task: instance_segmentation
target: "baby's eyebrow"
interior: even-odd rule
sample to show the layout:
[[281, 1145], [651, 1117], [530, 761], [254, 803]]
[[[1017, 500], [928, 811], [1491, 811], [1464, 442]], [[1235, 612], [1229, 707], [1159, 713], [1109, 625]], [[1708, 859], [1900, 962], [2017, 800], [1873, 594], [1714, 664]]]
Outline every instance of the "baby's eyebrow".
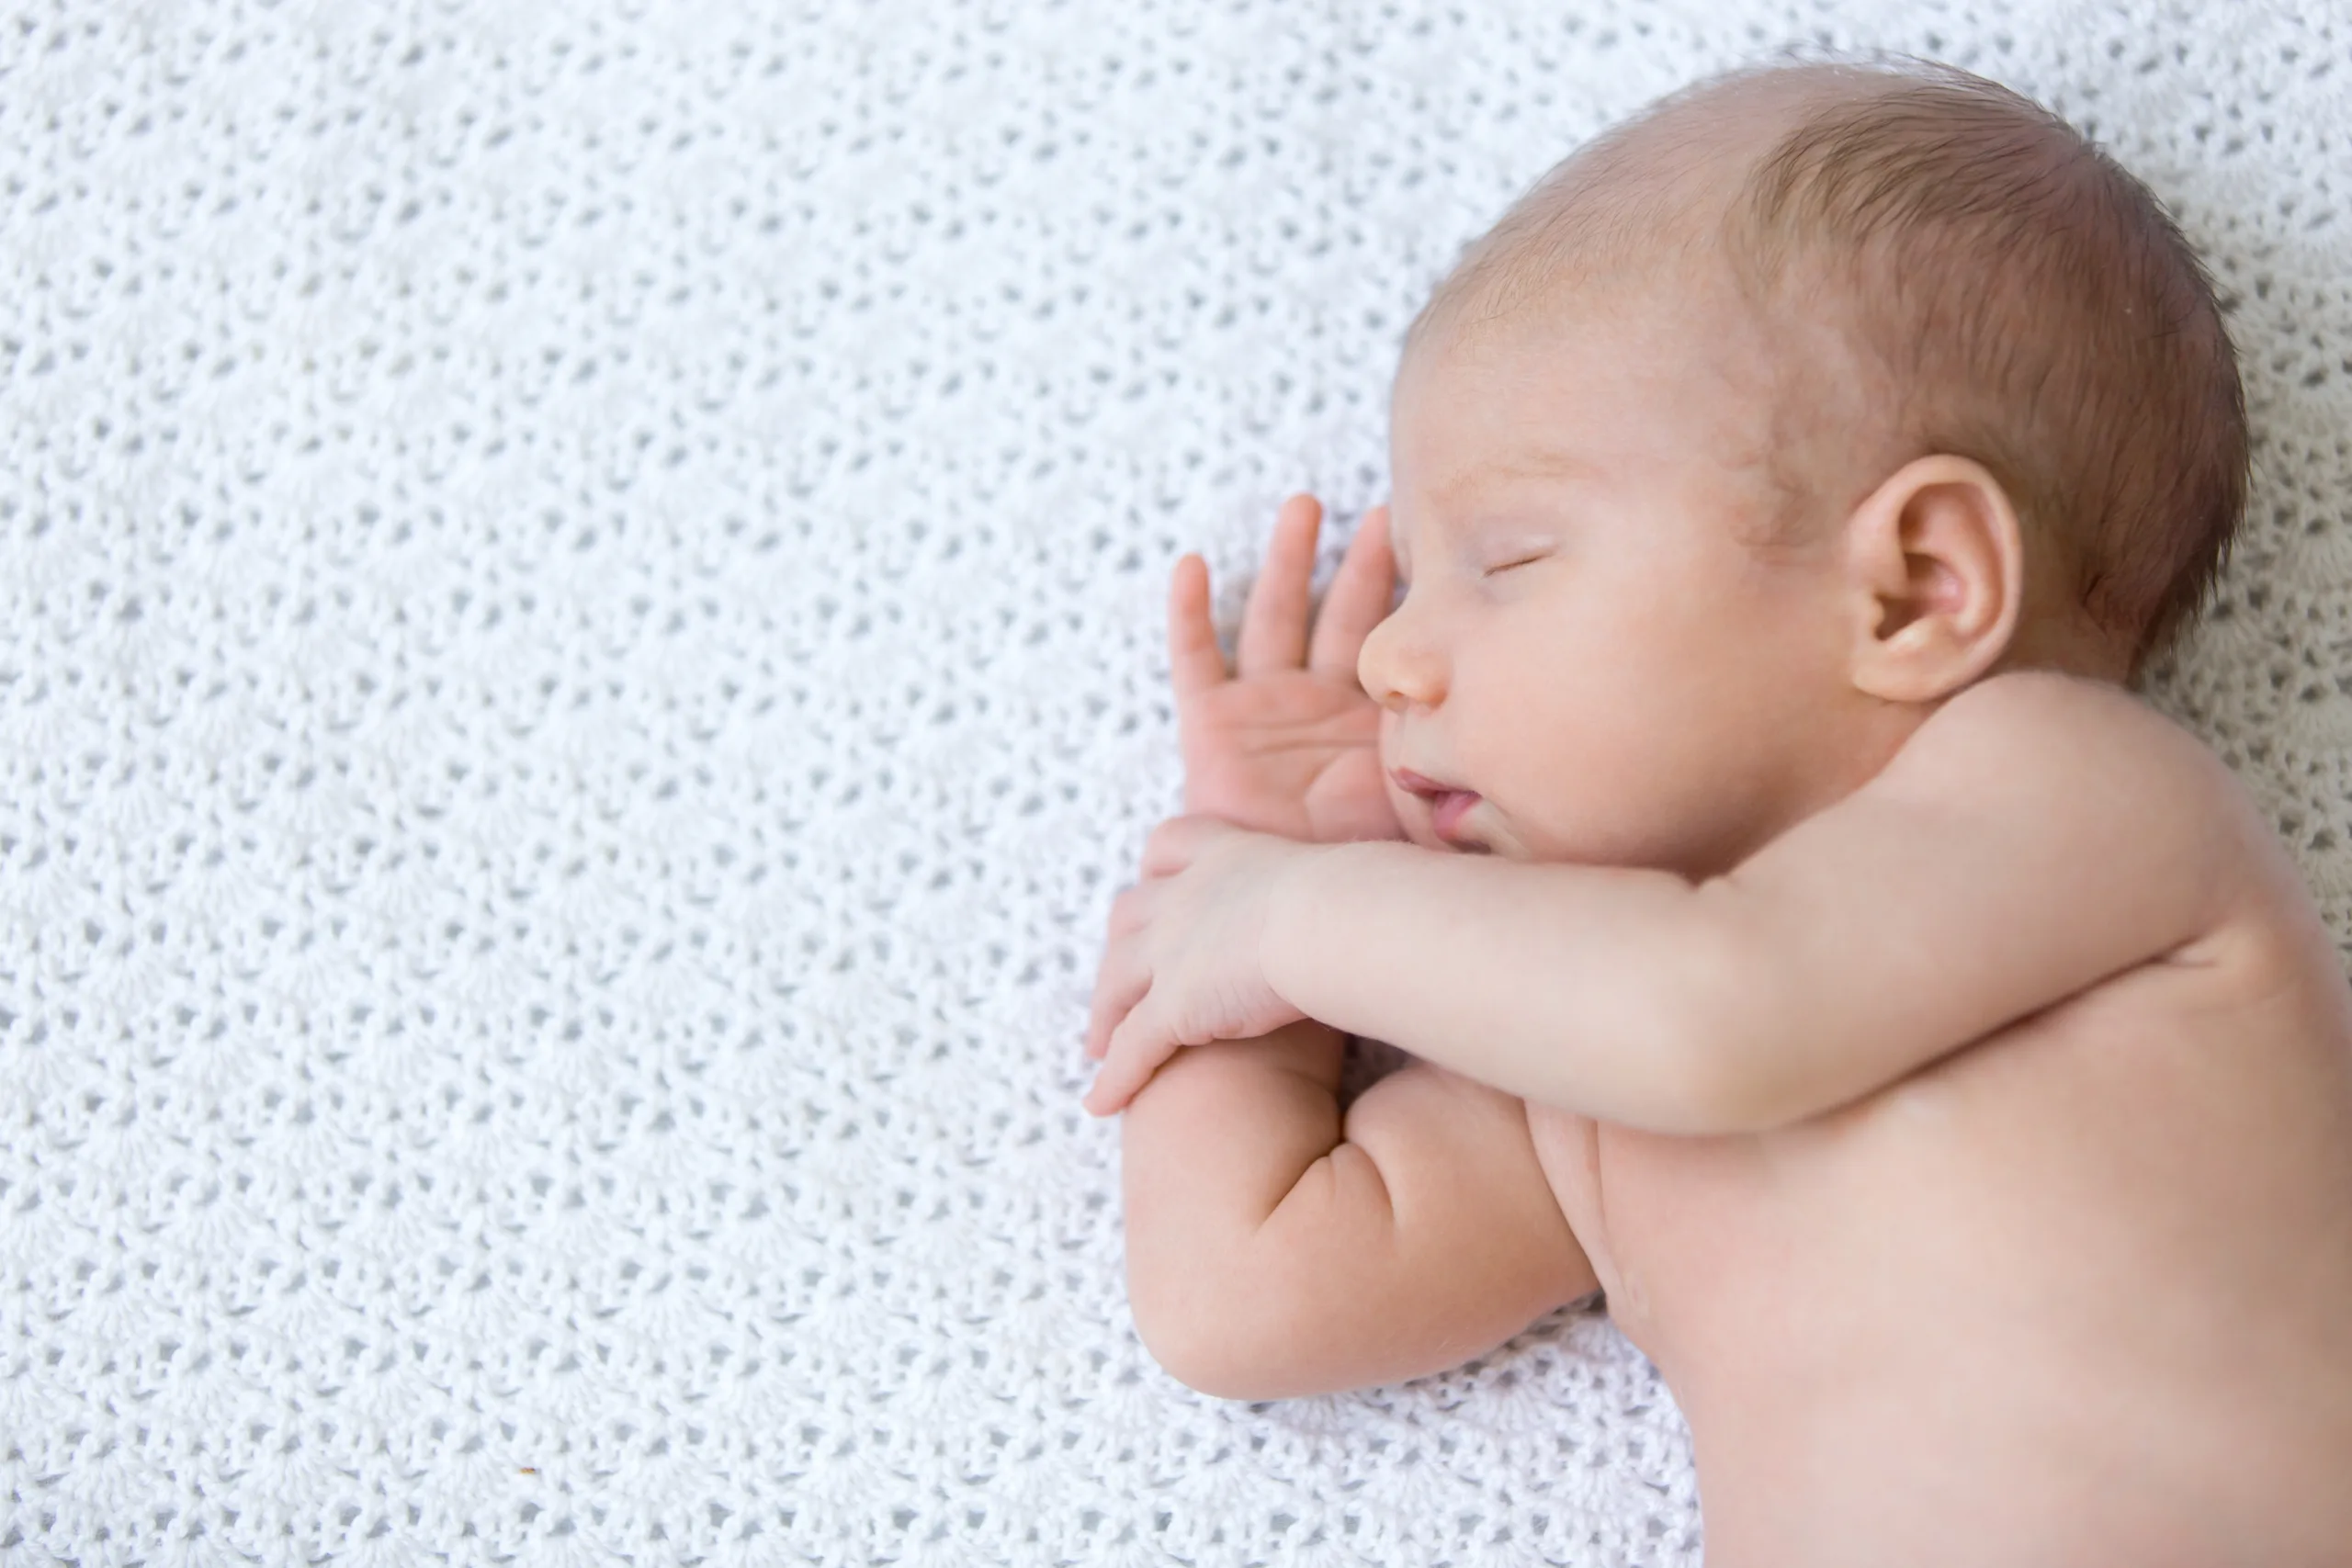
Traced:
[[1496, 466], [1492, 471], [1506, 477], [1519, 479], [1591, 480], [1602, 476], [1604, 468], [1588, 456], [1564, 447], [1541, 447], [1525, 454], [1522, 460]]
[[1488, 462], [1452, 481], [1438, 493], [1440, 501], [1455, 512], [1467, 517], [1493, 508], [1498, 497], [1531, 489], [1549, 490], [1561, 487], [1583, 488], [1605, 484], [1611, 478], [1610, 468], [1589, 457], [1562, 448], [1545, 447], [1507, 460]]

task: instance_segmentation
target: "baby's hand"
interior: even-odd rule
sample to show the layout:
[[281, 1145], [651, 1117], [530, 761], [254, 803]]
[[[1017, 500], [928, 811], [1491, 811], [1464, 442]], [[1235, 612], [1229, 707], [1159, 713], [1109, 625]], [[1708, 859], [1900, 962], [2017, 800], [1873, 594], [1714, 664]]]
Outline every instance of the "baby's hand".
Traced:
[[1384, 507], [1369, 511], [1344, 557], [1309, 637], [1309, 585], [1322, 508], [1312, 496], [1297, 495], [1282, 506], [1264, 570], [1249, 596], [1237, 646], [1238, 673], [1229, 675], [1214, 637], [1206, 563], [1190, 554], [1178, 562], [1171, 578], [1169, 605], [1170, 656], [1184, 768], [1186, 810], [1307, 842], [1401, 838], [1403, 833], [1384, 785], [1377, 748], [1379, 710], [1359, 684], [1355, 662], [1367, 633], [1387, 614], [1395, 576]]
[[1109, 943], [1098, 976], [1087, 1035], [1086, 1051], [1104, 1063], [1082, 1103], [1097, 1116], [1118, 1112], [1179, 1047], [1218, 1041], [1255, 1039], [1305, 1016], [1266, 985], [1259, 955], [1269, 898], [1281, 874], [1296, 860], [1324, 852], [1278, 837], [1248, 832], [1209, 817], [1171, 818], [1154, 831], [1145, 849], [1143, 883], [1121, 895], [1113, 908]]

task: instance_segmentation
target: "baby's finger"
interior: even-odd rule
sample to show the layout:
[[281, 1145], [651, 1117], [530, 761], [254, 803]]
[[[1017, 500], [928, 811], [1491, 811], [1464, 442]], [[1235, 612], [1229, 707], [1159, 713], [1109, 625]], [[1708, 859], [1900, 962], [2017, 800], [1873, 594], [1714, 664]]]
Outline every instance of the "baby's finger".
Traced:
[[1388, 512], [1385, 505], [1370, 509], [1361, 522], [1334, 578], [1314, 627], [1309, 666], [1317, 673], [1352, 678], [1365, 637], [1390, 613], [1396, 572], [1388, 534]]
[[1102, 1058], [1102, 1066], [1082, 1100], [1082, 1107], [1094, 1116], [1107, 1116], [1123, 1111], [1171, 1052], [1165, 1046], [1156, 1051], [1146, 1044], [1148, 1034], [1131, 1017]]
[[1171, 685], [1180, 705], [1193, 695], [1227, 679], [1227, 671], [1216, 640], [1210, 611], [1209, 576], [1205, 561], [1196, 554], [1187, 554], [1177, 562], [1170, 577], [1168, 603], [1168, 648]]
[[1206, 846], [1227, 834], [1240, 831], [1220, 819], [1204, 814], [1191, 814], [1164, 819], [1148, 837], [1140, 858], [1139, 872], [1147, 880], [1142, 888], [1149, 888], [1150, 880], [1170, 876], [1186, 869]]
[[1091, 1000], [1084, 1043], [1084, 1053], [1091, 1059], [1102, 1059], [1117, 1025], [1148, 990], [1148, 985], [1139, 987], [1124, 979], [1109, 984], [1099, 978], [1097, 989]]
[[1102, 1059], [1117, 1026], [1148, 994], [1150, 983], [1148, 971], [1134, 957], [1126, 944], [1114, 941], [1105, 953], [1091, 998], [1084, 1042], [1085, 1055], [1094, 1059]]
[[1301, 667], [1305, 658], [1307, 635], [1307, 605], [1321, 507], [1313, 496], [1303, 494], [1291, 497], [1281, 507], [1263, 568], [1248, 598], [1237, 647], [1236, 668], [1243, 677]]

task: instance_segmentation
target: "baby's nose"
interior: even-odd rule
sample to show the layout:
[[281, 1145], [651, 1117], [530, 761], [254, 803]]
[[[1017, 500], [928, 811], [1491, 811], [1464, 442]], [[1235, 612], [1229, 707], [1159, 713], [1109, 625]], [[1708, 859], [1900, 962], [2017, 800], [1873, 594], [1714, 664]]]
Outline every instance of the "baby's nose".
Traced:
[[1358, 663], [1358, 679], [1369, 695], [1385, 709], [1399, 713], [1415, 706], [1430, 706], [1442, 700], [1444, 691], [1443, 661], [1417, 622], [1402, 606], [1371, 630], [1361, 648]]

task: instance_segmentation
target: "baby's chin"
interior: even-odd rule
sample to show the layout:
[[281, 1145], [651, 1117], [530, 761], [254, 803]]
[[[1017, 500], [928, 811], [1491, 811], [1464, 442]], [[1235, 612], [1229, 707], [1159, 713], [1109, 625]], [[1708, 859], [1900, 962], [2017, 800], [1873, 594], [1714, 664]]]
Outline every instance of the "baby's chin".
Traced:
[[1434, 833], [1426, 819], [1426, 814], [1422, 814], [1422, 820], [1414, 820], [1408, 818], [1404, 823], [1404, 838], [1417, 847], [1442, 853], [1490, 853], [1484, 845], [1447, 840]]
[[1464, 833], [1449, 839], [1435, 834], [1424, 820], [1414, 834], [1416, 841], [1442, 852], [1468, 855], [1489, 855], [1504, 858], [1526, 859], [1530, 857], [1519, 852], [1516, 840], [1507, 832], [1498, 832], [1490, 825], [1477, 831]]
[[1615, 839], [1590, 832], [1562, 832], [1541, 824], [1515, 821], [1504, 813], [1491, 809], [1482, 814], [1475, 832], [1452, 844], [1430, 836], [1430, 846], [1449, 852], [1484, 854], [1517, 862], [1584, 865], [1600, 867], [1664, 869], [1669, 863], [1662, 853], [1652, 859], [1642, 852], [1663, 850], [1664, 845]]
[[1503, 852], [1484, 835], [1465, 835], [1450, 839], [1434, 832], [1428, 810], [1420, 806], [1417, 797], [1408, 795], [1396, 800], [1396, 812], [1406, 840], [1422, 849], [1451, 854], [1491, 854]]

